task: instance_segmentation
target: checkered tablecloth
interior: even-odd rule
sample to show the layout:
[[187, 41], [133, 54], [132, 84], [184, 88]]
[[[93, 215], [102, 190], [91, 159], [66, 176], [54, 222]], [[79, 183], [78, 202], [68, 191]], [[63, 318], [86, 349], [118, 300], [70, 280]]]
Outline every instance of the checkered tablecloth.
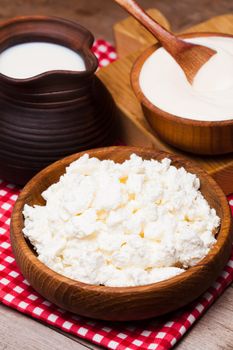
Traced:
[[[227, 287], [233, 280], [233, 251], [228, 263], [221, 274], [213, 285], [197, 300], [176, 312], [162, 317], [140, 322], [114, 323], [89, 320], [89, 319], [77, 316], [60, 309], [46, 300], [33, 290], [33, 289], [24, 278], [17, 267], [12, 253], [9, 235], [9, 230], [10, 218], [13, 206], [19, 193], [19, 189], [15, 186], [4, 181], [0, 180], [0, 302], [19, 311], [39, 320], [57, 327], [72, 334], [85, 339], [109, 349], [126, 350], [149, 349], [166, 350], [171, 348], [200, 317], [207, 309]], [[104, 66], [116, 59], [116, 54], [114, 48], [104, 41], [100, 40], [94, 44], [94, 51], [99, 59], [100, 66]], [[233, 195], [228, 198], [233, 214]]]

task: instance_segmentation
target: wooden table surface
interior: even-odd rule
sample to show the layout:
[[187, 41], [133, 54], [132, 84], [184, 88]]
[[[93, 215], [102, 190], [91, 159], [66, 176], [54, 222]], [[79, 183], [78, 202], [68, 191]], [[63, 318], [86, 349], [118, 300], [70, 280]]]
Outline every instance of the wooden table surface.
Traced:
[[[111, 29], [116, 22], [120, 21], [127, 16], [126, 12], [117, 5], [111, 0], [23, 0], [0, 0], [0, 21], [18, 15], [37, 15], [35, 14], [57, 16], [75, 20], [90, 29], [96, 38], [103, 38], [107, 40], [113, 41], [113, 33]], [[195, 24], [217, 15], [233, 12], [233, 0], [181, 0], [177, 1], [171, 0], [137, 0], [145, 8], [156, 8], [162, 12], [172, 25], [173, 30], [178, 32]]]
[[[96, 37], [102, 37], [112, 41], [112, 35], [110, 29], [115, 22], [127, 16], [121, 9], [114, 5], [112, 1], [100, 0], [78, 0], [75, 2], [72, 0], [41, 0], [33, 1], [27, 0], [23, 1], [19, 0], [0, 0], [1, 9], [0, 12], [0, 20], [1, 20], [17, 15], [40, 14], [60, 16], [76, 20], [92, 30]], [[0, 350], [71, 350], [100, 349], [100, 348], [56, 329], [43, 324], [20, 313], [10, 309], [0, 304]], [[229, 350], [233, 349], [233, 286], [231, 285], [224, 293], [188, 333], [175, 348], [177, 350]], [[177, 31], [208, 18], [225, 13], [233, 11], [233, 0], [182, 0], [178, 1], [170, 0], [141, 0], [140, 3], [148, 8], [156, 6], [165, 14], [173, 25], [173, 29]]]

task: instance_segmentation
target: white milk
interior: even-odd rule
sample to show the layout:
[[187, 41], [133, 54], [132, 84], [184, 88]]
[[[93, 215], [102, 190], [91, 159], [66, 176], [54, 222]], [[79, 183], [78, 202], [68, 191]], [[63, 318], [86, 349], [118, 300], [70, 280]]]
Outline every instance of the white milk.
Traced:
[[57, 70], [80, 71], [85, 71], [85, 64], [83, 58], [76, 52], [64, 46], [56, 44], [43, 42], [34, 42], [30, 43], [18, 44], [7, 49], [0, 54], [0, 73], [12, 78], [21, 79], [29, 78], [48, 71]]
[[192, 85], [189, 84], [183, 71], [171, 56], [162, 48], [154, 52], [145, 62], [140, 73], [139, 81], [142, 91], [149, 101], [161, 109], [174, 115], [190, 119], [212, 121], [228, 120], [233, 119], [233, 39], [224, 37], [202, 37], [189, 39], [187, 41], [207, 46], [218, 51], [200, 70], [197, 74]]

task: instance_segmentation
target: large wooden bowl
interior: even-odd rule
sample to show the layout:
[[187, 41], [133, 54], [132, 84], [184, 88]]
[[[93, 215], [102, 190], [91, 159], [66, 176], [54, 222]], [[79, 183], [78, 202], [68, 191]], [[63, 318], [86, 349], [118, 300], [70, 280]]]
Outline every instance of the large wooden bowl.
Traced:
[[144, 286], [134, 287], [112, 287], [98, 286], [81, 283], [63, 276], [53, 271], [38, 260], [35, 253], [23, 235], [22, 230], [24, 226], [22, 211], [25, 204], [45, 204], [40, 194], [50, 185], [58, 181], [60, 176], [65, 172], [65, 168], [72, 162], [82, 156], [85, 152], [75, 154], [54, 163], [43, 170], [28, 183], [22, 191], [15, 205], [11, 219], [11, 239], [13, 251], [17, 262], [23, 274], [33, 287], [43, 296], [60, 307], [81, 315], [104, 320], [120, 321], [144, 319], [163, 314], [178, 308], [190, 302], [206, 290], [218, 275], [226, 263], [230, 255], [232, 239], [231, 230], [231, 215], [227, 200], [221, 189], [211, 177], [197, 166], [180, 157], [162, 152], [157, 153], [153, 150], [133, 147], [111, 147], [88, 151], [89, 155], [104, 159], [111, 159], [118, 162], [123, 162], [131, 153], [135, 153], [146, 159], [156, 159], [160, 160], [166, 157], [171, 158], [174, 165], [178, 167], [183, 166], [189, 171], [198, 175], [201, 181], [201, 190], [211, 207], [215, 208], [221, 219], [221, 226], [217, 238], [217, 242], [206, 257], [195, 266], [190, 268], [185, 272], [177, 276], [164, 281]]
[[[169, 144], [182, 150], [197, 154], [211, 155], [224, 154], [233, 152], [233, 119], [224, 121], [202, 121], [184, 118], [172, 114], [160, 109], [149, 101], [143, 93], [140, 86], [139, 78], [142, 67], [149, 56], [161, 46], [159, 44], [155, 44], [144, 51], [139, 57], [134, 64], [131, 73], [131, 81], [132, 87], [137, 97], [141, 104], [145, 116], [152, 128], [158, 135], [162, 139]], [[218, 36], [231, 37], [233, 40], [233, 35], [214, 33], [191, 33], [187, 34], [181, 35], [182, 38], [190, 38], [208, 36]], [[156, 76], [151, 78], [156, 80]], [[174, 99], [174, 105], [176, 102]]]

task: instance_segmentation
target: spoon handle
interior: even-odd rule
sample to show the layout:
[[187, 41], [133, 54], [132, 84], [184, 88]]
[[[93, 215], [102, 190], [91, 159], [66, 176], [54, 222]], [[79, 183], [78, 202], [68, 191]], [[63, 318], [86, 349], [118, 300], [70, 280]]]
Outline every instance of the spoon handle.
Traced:
[[183, 46], [183, 41], [178, 38], [170, 32], [168, 31], [150, 16], [133, 0], [113, 0], [128, 12], [143, 25], [146, 29], [150, 31], [154, 37], [158, 40], [167, 51], [174, 54], [174, 50], [175, 51], [179, 52]]

